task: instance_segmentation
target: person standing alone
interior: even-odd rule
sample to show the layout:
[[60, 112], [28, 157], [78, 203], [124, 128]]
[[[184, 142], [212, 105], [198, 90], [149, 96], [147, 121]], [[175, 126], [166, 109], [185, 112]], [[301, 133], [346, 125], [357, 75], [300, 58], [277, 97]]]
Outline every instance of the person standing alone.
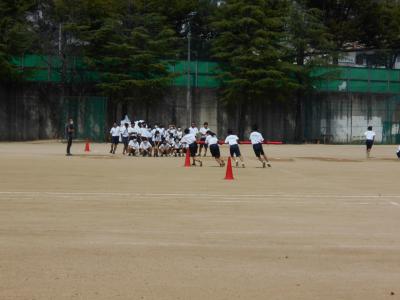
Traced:
[[72, 155], [70, 151], [71, 149], [73, 137], [75, 132], [74, 123], [72, 118], [69, 118], [65, 130], [66, 131], [67, 143], [66, 156], [70, 156]]

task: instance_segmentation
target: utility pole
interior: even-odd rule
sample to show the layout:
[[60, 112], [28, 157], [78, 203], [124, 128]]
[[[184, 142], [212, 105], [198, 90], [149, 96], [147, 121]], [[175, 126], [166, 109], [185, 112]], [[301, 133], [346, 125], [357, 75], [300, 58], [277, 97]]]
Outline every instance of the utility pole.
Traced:
[[191, 62], [191, 37], [190, 20], [189, 23], [189, 27], [187, 35], [188, 44], [187, 42], [188, 49], [186, 50], [188, 51], [187, 56], [187, 86], [186, 105], [188, 117], [188, 122], [187, 126], [191, 126], [190, 125], [192, 121], [192, 109], [191, 88], [191, 70], [190, 66]]
[[191, 19], [198, 13], [196, 12], [192, 12], [188, 14], [187, 24], [188, 28], [187, 33], [187, 47], [188, 45], [187, 52], [187, 89], [186, 102], [186, 106], [188, 117], [188, 125], [189, 127], [192, 122], [193, 115], [192, 108], [191, 86], [191, 66], [190, 68], [191, 60]]

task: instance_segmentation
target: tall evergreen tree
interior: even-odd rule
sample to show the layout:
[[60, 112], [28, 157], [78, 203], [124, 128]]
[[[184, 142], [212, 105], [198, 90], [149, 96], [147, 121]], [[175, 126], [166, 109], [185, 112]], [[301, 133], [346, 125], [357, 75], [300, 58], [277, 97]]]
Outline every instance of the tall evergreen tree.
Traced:
[[284, 61], [283, 58], [287, 45], [284, 45], [285, 34], [284, 30], [285, 24], [284, 16], [288, 6], [287, 1], [269, 0], [256, 0], [252, 1], [240, 0], [231, 0], [221, 5], [217, 11], [213, 24], [216, 34], [213, 44], [214, 58], [220, 62], [222, 71], [221, 77], [223, 81], [222, 101], [233, 103], [239, 107], [238, 128], [239, 135], [244, 135], [246, 109], [253, 103], [258, 101], [279, 100], [287, 98], [299, 86], [292, 74], [292, 63]]
[[175, 57], [175, 47], [176, 37], [175, 32], [166, 22], [166, 18], [158, 10], [157, 1], [147, 0], [125, 0], [115, 2], [115, 12], [102, 20], [100, 24], [86, 31], [84, 35], [87, 43], [86, 52], [87, 62], [96, 70], [100, 72], [102, 82], [98, 85], [105, 94], [117, 101], [139, 100], [144, 102], [148, 105], [161, 97], [169, 85], [172, 77], [167, 68], [167, 59]]

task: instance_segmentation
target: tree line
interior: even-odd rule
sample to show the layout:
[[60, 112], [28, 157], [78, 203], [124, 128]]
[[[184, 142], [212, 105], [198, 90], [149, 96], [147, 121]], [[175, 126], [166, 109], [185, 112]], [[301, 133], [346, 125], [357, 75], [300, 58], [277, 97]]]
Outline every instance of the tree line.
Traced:
[[207, 0], [0, 0], [0, 82], [15, 82], [25, 75], [12, 64], [12, 57], [30, 54], [57, 56], [61, 59], [61, 77], [66, 86], [75, 85], [70, 76], [66, 76], [71, 60], [75, 57], [82, 57], [89, 69], [100, 71], [101, 80], [97, 87], [102, 93], [117, 101], [128, 101], [135, 98], [150, 102], [162, 96], [174, 75], [167, 71], [167, 63], [187, 57], [187, 40], [190, 34], [192, 45], [192, 58], [200, 60], [212, 60], [219, 63], [221, 70], [219, 74], [222, 84], [220, 100], [240, 106], [240, 118], [244, 118], [248, 104], [253, 101], [282, 101], [294, 99], [297, 110], [301, 110], [302, 100], [312, 86], [314, 78], [311, 74], [316, 65], [337, 64], [341, 55], [350, 49], [376, 50], [379, 61], [388, 68], [393, 68], [400, 51], [400, 4], [398, 0], [228, 0], [223, 1]]

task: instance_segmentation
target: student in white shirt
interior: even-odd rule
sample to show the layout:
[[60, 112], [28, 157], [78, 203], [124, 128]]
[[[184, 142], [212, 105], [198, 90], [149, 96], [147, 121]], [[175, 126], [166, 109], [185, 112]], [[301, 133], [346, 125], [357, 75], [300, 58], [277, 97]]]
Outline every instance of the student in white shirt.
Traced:
[[128, 150], [129, 156], [136, 156], [139, 152], [140, 145], [139, 144], [136, 138], [132, 137], [131, 136], [128, 146]]
[[182, 146], [180, 142], [180, 139], [176, 138], [175, 137], [173, 149], [173, 153], [175, 157], [179, 156], [179, 158], [182, 154], [181, 152]]
[[372, 131], [372, 126], [368, 126], [367, 130], [364, 134], [366, 138], [366, 155], [368, 159], [370, 157], [370, 153], [373, 146], [375, 137], [376, 135], [374, 131]]
[[153, 135], [152, 138], [154, 154], [154, 157], [158, 157], [158, 153], [159, 147], [162, 141], [162, 138], [160, 132], [157, 130], [155, 130]]
[[200, 137], [200, 144], [199, 151], [198, 155], [201, 156], [202, 151], [203, 147], [205, 149], [204, 153], [204, 157], [206, 156], [207, 152], [208, 146], [205, 142], [207, 137], [207, 131], [209, 131], [210, 130], [208, 126], [208, 122], [204, 122], [203, 127], [200, 128], [199, 132], [201, 136]]
[[199, 132], [198, 128], [197, 128], [195, 123], [193, 122], [192, 121], [191, 126], [189, 129], [191, 135], [192, 133], [197, 139], [197, 136]]
[[160, 144], [159, 149], [159, 153], [161, 157], [164, 156], [169, 156], [170, 152], [170, 147], [166, 140], [165, 140]]
[[129, 124], [127, 123], [125, 123], [123, 127], [120, 127], [120, 132], [122, 139], [122, 143], [124, 144], [123, 155], [124, 155], [129, 152], [128, 151], [129, 137], [130, 133], [129, 128]]
[[400, 159], [400, 146], [399, 144], [398, 149], [396, 153], [398, 158]]
[[207, 137], [206, 138], [205, 143], [210, 146], [210, 151], [212, 155], [219, 164], [221, 168], [222, 167], [225, 166], [225, 162], [221, 159], [220, 151], [218, 143], [218, 139], [216, 136], [216, 134], [209, 130], [208, 130], [206, 134]]
[[228, 130], [228, 135], [225, 140], [225, 144], [229, 144], [230, 150], [230, 155], [231, 157], [235, 162], [236, 167], [238, 167], [239, 163], [237, 159], [238, 157], [242, 163], [242, 167], [245, 168], [244, 160], [242, 155], [241, 154], [238, 143], [239, 139], [237, 135], [234, 135], [232, 130]]
[[119, 142], [120, 132], [120, 128], [118, 127], [116, 121], [113, 125], [113, 126], [110, 131], [111, 139], [111, 148], [110, 153], [114, 155], [117, 148]]
[[188, 128], [184, 130], [184, 135], [181, 140], [182, 145], [187, 149], [189, 149], [190, 153], [190, 157], [191, 156], [193, 161], [192, 164], [193, 165], [195, 166], [197, 161], [199, 163], [200, 167], [202, 166], [202, 162], [200, 159], [196, 158], [196, 156], [198, 148], [196, 140], [196, 136], [190, 132], [189, 128]]
[[151, 157], [152, 155], [152, 147], [150, 143], [147, 139], [148, 138], [143, 137], [139, 147], [140, 153], [143, 156], [147, 156]]
[[176, 138], [178, 138], [180, 140], [183, 136], [183, 132], [181, 128], [179, 127], [178, 126], [176, 134]]
[[253, 147], [254, 152], [258, 159], [262, 164], [264, 169], [267, 163], [268, 167], [271, 167], [271, 164], [270, 164], [268, 159], [263, 150], [263, 146], [262, 145], [264, 140], [262, 135], [258, 132], [258, 130], [257, 126], [253, 126], [253, 129], [250, 135], [250, 139]]

